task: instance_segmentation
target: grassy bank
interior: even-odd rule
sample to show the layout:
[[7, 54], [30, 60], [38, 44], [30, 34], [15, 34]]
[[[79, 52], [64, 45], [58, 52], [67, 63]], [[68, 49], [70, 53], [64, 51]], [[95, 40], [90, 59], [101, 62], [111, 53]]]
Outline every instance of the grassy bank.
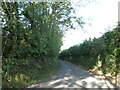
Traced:
[[[20, 65], [15, 66], [15, 64], [13, 69], [11, 68], [13, 67], [9, 68], [9, 73], [7, 73], [3, 72], [3, 76], [2, 80], [3, 80], [2, 84], [3, 88], [8, 88], [6, 87], [11, 88], [22, 88], [35, 83], [48, 77], [52, 74], [59, 68], [60, 64], [58, 60], [53, 60], [53, 62], [52, 63], [44, 62], [43, 66], [41, 67], [38, 62], [37, 63], [35, 59], [34, 61], [33, 60], [29, 60], [34, 62], [29, 64], [32, 64], [30, 65], [26, 65], [18, 66]], [[13, 65], [9, 65], [11, 66]], [[3, 68], [5, 68], [4, 66]]]

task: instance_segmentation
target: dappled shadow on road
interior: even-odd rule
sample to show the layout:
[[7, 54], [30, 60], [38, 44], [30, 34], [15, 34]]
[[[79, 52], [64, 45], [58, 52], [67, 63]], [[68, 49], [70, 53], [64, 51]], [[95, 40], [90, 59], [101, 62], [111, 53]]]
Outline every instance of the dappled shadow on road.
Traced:
[[82, 69], [70, 63], [66, 62], [62, 62], [61, 68], [60, 69], [57, 73], [56, 75], [50, 77], [48, 80], [40, 82], [37, 84], [31, 86], [28, 88], [47, 88], [45, 87], [54, 88], [82, 88], [86, 90], [88, 89], [86, 88], [97, 88], [101, 89], [104, 88], [108, 88], [109, 90], [109, 87], [113, 88], [113, 86], [111, 85], [107, 85], [105, 81], [103, 80], [101, 80], [93, 75]]

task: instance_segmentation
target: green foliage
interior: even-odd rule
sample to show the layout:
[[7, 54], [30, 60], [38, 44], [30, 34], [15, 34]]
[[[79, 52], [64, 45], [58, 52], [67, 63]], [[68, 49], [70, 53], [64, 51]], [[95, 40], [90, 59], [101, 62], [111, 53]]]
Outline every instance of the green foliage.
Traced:
[[37, 79], [46, 75], [56, 68], [58, 63], [58, 59], [57, 58], [59, 54], [60, 47], [62, 44], [63, 29], [62, 31], [60, 27], [63, 24], [65, 28], [66, 27], [70, 28], [71, 22], [71, 18], [73, 18], [69, 16], [73, 9], [70, 3], [57, 2], [53, 3], [41, 2], [36, 3], [28, 2], [20, 2], [22, 3], [14, 2], [16, 3], [8, 2], [2, 2], [2, 16], [1, 14], [3, 24], [2, 27], [2, 47], [3, 64], [2, 66], [3, 76], [2, 81], [3, 79], [3, 87], [21, 87], [32, 82]]
[[[3, 78], [2, 84], [3, 82], [3, 88], [5, 87], [14, 88], [21, 87], [25, 87], [29, 84], [35, 83], [39, 80], [41, 80], [48, 77], [49, 75], [49, 74], [53, 73], [57, 70], [59, 66], [59, 62], [57, 60], [57, 62], [52, 59], [52, 63], [48, 63], [47, 60], [45, 63], [46, 67], [41, 66], [40, 62], [39, 65], [37, 61], [38, 60], [30, 59], [29, 58], [29, 63], [24, 61], [27, 61], [25, 60], [20, 61], [24, 63], [24, 65], [18, 64], [20, 65], [18, 65], [14, 63], [9, 63], [9, 65], [4, 65], [3, 68], [4, 72], [3, 70], [3, 75], [2, 80]], [[9, 60], [13, 60], [13, 58], [9, 59], [11, 58], [5, 60], [11, 61]], [[7, 62], [6, 64], [8, 64]], [[14, 68], [16, 69], [13, 69]]]
[[[68, 49], [61, 52], [59, 56], [60, 59], [65, 60], [72, 62], [76, 64], [79, 64], [89, 69], [93, 69], [94, 67], [98, 67], [95, 69], [100, 70], [102, 70], [104, 74], [109, 73], [113, 75], [114, 76], [116, 76], [118, 72], [120, 69], [120, 30], [119, 26], [120, 24], [118, 24], [118, 27], [114, 29], [113, 30], [113, 31], [106, 32], [103, 36], [97, 39], [95, 37], [93, 40], [89, 39], [90, 40], [85, 40], [84, 43], [83, 43], [79, 45], [74, 46]], [[101, 61], [101, 65], [99, 66], [97, 66], [99, 61], [100, 63]]]

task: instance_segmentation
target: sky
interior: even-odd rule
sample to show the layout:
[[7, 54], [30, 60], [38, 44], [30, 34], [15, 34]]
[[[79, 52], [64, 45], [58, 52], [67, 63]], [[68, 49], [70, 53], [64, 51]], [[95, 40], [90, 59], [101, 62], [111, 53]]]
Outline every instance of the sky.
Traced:
[[77, 45], [83, 42], [84, 42], [84, 40], [91, 38], [93, 39], [95, 37], [97, 38], [103, 35], [106, 31], [111, 30], [115, 27], [116, 24], [117, 26], [118, 18], [118, 3], [120, 0], [97, 0], [96, 2], [92, 2], [86, 5], [84, 6], [86, 7], [77, 7], [79, 1], [80, 2], [82, 1], [80, 0], [72, 0], [72, 3], [76, 11], [76, 16], [79, 17], [83, 17], [83, 21], [84, 20], [86, 24], [85, 24], [83, 29], [82, 30], [79, 26], [77, 29], [73, 30], [74, 29], [68, 29], [70, 30], [66, 31], [65, 36], [63, 38], [63, 46], [61, 47], [61, 51], [65, 49], [67, 49], [72, 46]]

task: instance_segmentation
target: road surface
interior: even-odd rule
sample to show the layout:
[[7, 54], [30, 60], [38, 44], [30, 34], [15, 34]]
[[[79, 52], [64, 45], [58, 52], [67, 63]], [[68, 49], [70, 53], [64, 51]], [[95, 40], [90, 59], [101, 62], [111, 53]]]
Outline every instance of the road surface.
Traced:
[[51, 76], [49, 79], [42, 81], [41, 81], [38, 83], [30, 86], [27, 88], [83, 88], [87, 90], [87, 88], [98, 88], [100, 89], [105, 88], [109, 90], [113, 89], [111, 90], [113, 90], [114, 87], [109, 81], [101, 79], [96, 75], [94, 75], [87, 71], [69, 62], [65, 61], [59, 61], [61, 62], [61, 66], [60, 68], [55, 75]]

